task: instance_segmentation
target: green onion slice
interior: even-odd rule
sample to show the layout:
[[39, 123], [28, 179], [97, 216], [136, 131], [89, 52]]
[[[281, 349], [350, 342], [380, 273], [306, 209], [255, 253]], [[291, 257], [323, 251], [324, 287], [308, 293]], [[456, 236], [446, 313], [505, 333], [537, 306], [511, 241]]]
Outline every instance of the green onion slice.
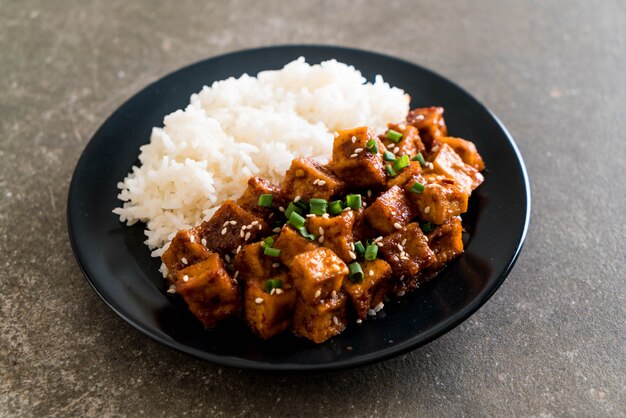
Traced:
[[424, 190], [425, 186], [422, 184], [418, 182], [416, 182], [411, 186], [410, 191], [414, 193], [421, 194]]
[[359, 194], [348, 194], [346, 197], [346, 202], [347, 206], [354, 210], [359, 210], [362, 206], [361, 195]]
[[379, 149], [378, 145], [376, 141], [377, 140], [371, 139], [367, 141], [366, 146], [366, 150], [370, 152], [371, 153], [378, 154], [379, 150]]
[[305, 222], [305, 218], [301, 216], [301, 215], [294, 211], [292, 211], [290, 215], [288, 223], [292, 225], [296, 228], [300, 228], [304, 226]]
[[337, 215], [341, 213], [343, 211], [344, 207], [343, 202], [339, 200], [337, 200], [330, 203], [328, 207], [328, 212], [332, 215]]
[[271, 207], [273, 198], [272, 199], [272, 194], [260, 194], [258, 198], [258, 206], [265, 207]]
[[270, 256], [274, 257], [278, 257], [280, 254], [280, 249], [270, 247], [266, 246], [265, 248], [264, 246], [264, 254]]
[[398, 174], [391, 165], [392, 164], [387, 164], [386, 167], [387, 174], [391, 177], [395, 177]]
[[435, 226], [430, 222], [426, 222], [421, 225], [421, 228], [424, 233], [428, 233], [432, 232], [435, 228]]
[[306, 227], [303, 226], [298, 228], [297, 229], [303, 237], [311, 241], [313, 241], [317, 238], [316, 237], [315, 235], [308, 232], [306, 228]]
[[420, 151], [420, 153], [419, 153], [410, 160], [414, 161], [418, 161], [423, 168], [426, 164], [426, 163], [423, 156]]
[[398, 171], [400, 171], [409, 165], [410, 159], [409, 161], [409, 156], [405, 154], [405, 155], [402, 156], [396, 159], [393, 164], [394, 164], [394, 169]]
[[385, 151], [383, 155], [383, 159], [386, 161], [395, 161], [396, 157], [393, 153], [389, 151]]
[[263, 240], [263, 242], [262, 246], [265, 247], [272, 247], [274, 243], [274, 239], [271, 235]]
[[354, 262], [348, 265], [349, 271], [349, 279], [354, 283], [359, 283], [363, 281], [364, 274], [360, 265], [358, 262]]
[[296, 213], [301, 215], [304, 213], [303, 209], [298, 206], [294, 203], [290, 202], [285, 212], [285, 218], [290, 219], [292, 213]]
[[389, 129], [386, 134], [386, 136], [387, 138], [395, 143], [398, 143], [401, 139], [403, 135], [403, 134], [399, 132], [392, 129]]
[[272, 289], [279, 289], [283, 287], [283, 285], [282, 280], [274, 278], [267, 280], [264, 284], [264, 291], [267, 293], [271, 293]]
[[377, 257], [378, 249], [378, 245], [374, 244], [369, 244], [371, 245], [368, 245], [365, 251], [365, 255], [364, 256], [365, 260], [370, 261], [374, 261]]
[[355, 243], [354, 244], [356, 256], [360, 258], [361, 257], [365, 254], [365, 248], [361, 241], [359, 241]]
[[322, 215], [326, 213], [327, 208], [328, 204], [327, 200], [323, 199], [316, 198], [312, 198], [309, 203], [309, 212], [312, 214], [318, 215]]

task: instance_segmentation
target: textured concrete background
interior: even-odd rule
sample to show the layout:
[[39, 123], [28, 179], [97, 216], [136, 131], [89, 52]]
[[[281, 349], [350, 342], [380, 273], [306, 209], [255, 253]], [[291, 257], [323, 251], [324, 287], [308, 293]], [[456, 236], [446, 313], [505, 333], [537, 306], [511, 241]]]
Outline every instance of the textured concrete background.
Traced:
[[[445, 1], [202, 2], [96, 1], [0, 1], [0, 267], [0, 415], [104, 415], [401, 416], [429, 415], [626, 416], [626, 229], [624, 225], [626, 146], [626, 7], [624, 1]], [[471, 319], [431, 344], [399, 358], [345, 372], [320, 375], [272, 375], [221, 368], [165, 348], [129, 327], [102, 303], [83, 278], [70, 252], [65, 223], [65, 202], [72, 169], [90, 136], [114, 109], [148, 83], [184, 65], [216, 54], [248, 47], [296, 42], [330, 43], [376, 50], [417, 62], [457, 81], [497, 113], [517, 140], [530, 170], [533, 198], [532, 222], [526, 246], [513, 272], [498, 293]]]

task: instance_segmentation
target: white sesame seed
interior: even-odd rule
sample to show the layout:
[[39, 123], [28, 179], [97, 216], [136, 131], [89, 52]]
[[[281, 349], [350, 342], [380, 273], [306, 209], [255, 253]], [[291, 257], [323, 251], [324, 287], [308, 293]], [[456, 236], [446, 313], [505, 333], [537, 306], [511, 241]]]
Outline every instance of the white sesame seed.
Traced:
[[319, 289], [315, 292], [315, 296], [313, 297], [317, 298], [320, 297], [321, 293], [321, 290]]
[[406, 125], [402, 124], [401, 124], [397, 126], [399, 127], [398, 128], [403, 131], [406, 129]]
[[245, 234], [244, 240], [246, 241], [250, 238], [251, 234], [252, 233], [248, 232]]
[[475, 176], [478, 181], [482, 181], [484, 180], [484, 176], [480, 173], [476, 173], [476, 176]]
[[354, 143], [355, 143], [357, 139], [356, 136], [352, 136], [351, 138], [351, 142]]
[[238, 245], [237, 250], [236, 248], [236, 253], [239, 253], [242, 247], [240, 246], [242, 245]]
[[401, 244], [402, 246], [406, 245], [407, 239], [406, 238], [404, 239], [403, 240]]
[[356, 250], [355, 249], [355, 247], [354, 242], [350, 242], [350, 246], [352, 251]]
[[393, 143], [388, 144], [387, 147], [388, 148], [390, 149], [394, 147], [395, 145], [395, 143], [391, 142]]
[[434, 167], [433, 163], [432, 162], [428, 162], [428, 164], [427, 164], [430, 169], [433, 169]]
[[373, 270], [369, 270], [369, 276], [374, 276], [374, 271]]
[[405, 277], [405, 275], [401, 275], [399, 279], [401, 282]]
[[279, 208], [280, 213], [281, 212], [285, 212], [285, 208], [281, 206]]
[[396, 245], [399, 251], [403, 251], [404, 249], [402, 245], [400, 244], [398, 244]]
[[320, 235], [324, 235], [324, 229], [320, 226], [318, 230], [319, 234]]
[[381, 242], [376, 242], [375, 244], [379, 247], [383, 247], [383, 243]]
[[353, 251], [349, 251], [349, 253], [350, 257], [354, 260], [358, 258], [357, 257], [356, 255]]
[[259, 221], [255, 220], [249, 224], [253, 226], [259, 224]]
[[375, 242], [382, 241], [383, 237], [384, 236], [380, 236], [376, 238], [375, 238], [373, 242]]
[[235, 278], [236, 280], [239, 275], [239, 272], [238, 270], [236, 271], [235, 272], [233, 276], [234, 280]]
[[334, 132], [334, 136], [336, 139], [339, 135], [339, 132], [334, 131], [336, 132]]
[[237, 223], [237, 221], [233, 220], [232, 220], [228, 222], [232, 225], [236, 225]]
[[362, 322], [362, 320], [361, 319], [357, 319], [356, 322], [357, 324], [361, 324]]
[[327, 219], [329, 219], [329, 215], [330, 214], [326, 213], [322, 215], [322, 218]]
[[321, 245], [324, 241], [325, 237], [323, 235], [318, 238], [318, 241]]
[[181, 258], [182, 263], [186, 265], [188, 264], [188, 260], [184, 257]]
[[307, 214], [306, 217], [309, 218], [313, 218], [317, 216], [314, 214]]
[[358, 153], [357, 154], [362, 152], [363, 150], [363, 148], [359, 148], [361, 147], [357, 148], [354, 150], [354, 153]]
[[270, 295], [273, 295], [275, 293], [276, 289], [277, 288], [272, 288], [270, 292]]
[[229, 223], [229, 221], [225, 221], [223, 225], [223, 227], [226, 227]]
[[207, 240], [204, 238], [201, 239], [201, 244], [205, 246], [207, 245]]
[[221, 235], [225, 235], [227, 231], [227, 229], [225, 226], [221, 231]]
[[260, 304], [264, 302], [264, 299], [259, 297], [260, 298], [256, 298], [255, 301], [256, 304]]
[[363, 201], [362, 204], [363, 207], [366, 207], [367, 206], [367, 202]]
[[378, 303], [380, 304], [377, 304], [375, 308], [374, 308], [376, 312], [378, 312], [384, 308], [384, 304], [381, 300], [381, 302]]
[[240, 231], [240, 237], [242, 237], [243, 238], [245, 234], [243, 229], [241, 230]]
[[280, 266], [280, 263], [273, 263], [272, 266], [274, 268], [276, 268]]
[[224, 257], [226, 262], [228, 262], [228, 264], [231, 260], [231, 258], [227, 253]]
[[273, 218], [274, 214], [275, 213], [271, 212], [268, 217], [268, 219], [269, 219]]
[[359, 155], [356, 153], [354, 153], [350, 155], [350, 158], [355, 158]]
[[393, 225], [394, 228], [397, 229], [402, 229], [402, 226], [397, 222], [396, 221]]
[[391, 215], [395, 216], [396, 214], [396, 212], [394, 211], [389, 212], [391, 213]]
[[184, 282], [188, 282], [189, 279], [188, 275], [184, 275], [183, 278], [183, 280]]
[[395, 147], [393, 150], [393, 153], [396, 154], [400, 151], [400, 148], [399, 147]]
[[367, 196], [370, 197], [372, 196], [372, 191], [368, 189], [367, 192]]
[[279, 295], [283, 293], [283, 290], [279, 288], [276, 288], [278, 289], [274, 289], [276, 290], [276, 294], [280, 294]]
[[294, 203], [296, 203], [301, 200], [301, 196], [299, 195], [298, 195], [294, 198], [293, 202], [294, 200]]
[[370, 316], [374, 316], [376, 315], [376, 311], [373, 309], [369, 309], [368, 311], [368, 315]]
[[332, 321], [333, 319], [333, 323], [336, 325], [339, 325], [339, 321], [337, 317], [335, 316], [333, 316]]
[[405, 251], [401, 250], [400, 254], [400, 258], [404, 258], [406, 255]]
[[261, 224], [259, 224], [258, 227], [259, 230], [262, 230], [263, 228]]
[[190, 241], [191, 243], [195, 243], [195, 236], [191, 235], [190, 237]]
[[397, 294], [398, 297], [401, 297], [405, 295], [405, 291], [399, 291]]
[[351, 208], [349, 207], [347, 207], [343, 209], [343, 212], [346, 212], [351, 210]]
[[320, 179], [314, 179], [312, 183], [313, 185], [317, 185], [317, 184]]
[[175, 285], [170, 285], [167, 291], [167, 293], [173, 294], [176, 293], [176, 289]]
[[246, 225], [245, 228], [246, 230], [250, 230], [254, 227], [251, 225]]
[[324, 186], [326, 183], [326, 181], [324, 180], [319, 180], [317, 184], [319, 186]]
[[281, 230], [281, 228], [279, 227], [277, 227], [272, 230], [274, 233], [279, 233]]
[[424, 208], [424, 213], [427, 214], [430, 212], [430, 206], [428, 206]]
[[334, 289], [331, 293], [331, 297], [334, 298], [337, 296], [337, 293]]

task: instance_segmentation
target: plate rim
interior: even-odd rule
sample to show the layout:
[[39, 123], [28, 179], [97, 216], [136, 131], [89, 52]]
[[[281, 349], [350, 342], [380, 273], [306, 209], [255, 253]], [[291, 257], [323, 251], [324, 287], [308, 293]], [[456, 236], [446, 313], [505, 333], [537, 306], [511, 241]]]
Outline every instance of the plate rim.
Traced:
[[[103, 121], [85, 145], [77, 161], [71, 177], [66, 203], [66, 223], [72, 252], [85, 279], [104, 303], [125, 322], [135, 329], [159, 343], [191, 356], [223, 366], [251, 370], [286, 372], [301, 372], [343, 370], [385, 360], [398, 356], [425, 345], [451, 331], [478, 311], [495, 293], [506, 279], [517, 261], [522, 250], [529, 230], [532, 200], [528, 171], [518, 146], [508, 130], [497, 116], [481, 102], [466, 90], [450, 79], [417, 63], [380, 52], [356, 48], [326, 44], [281, 44], [242, 49], [207, 57], [176, 69], [160, 77], [141, 88], [124, 101], [107, 117]], [[267, 50], [292, 49], [292, 48], [338, 50], [390, 60], [415, 67], [448, 83], [468, 97], [479, 107], [492, 117], [511, 147], [518, 162], [524, 187], [526, 201], [523, 227], [515, 250], [509, 259], [504, 270], [483, 295], [474, 299], [464, 308], [429, 330], [414, 336], [401, 343], [391, 345], [387, 348], [358, 356], [321, 364], [283, 363], [273, 363], [212, 353], [172, 340], [164, 339], [150, 328], [136, 321], [108, 300], [87, 272], [80, 254], [73, 229], [71, 197], [75, 192], [78, 170], [94, 139], [101, 131], [109, 120], [118, 114], [128, 103], [147, 90], [171, 77], [211, 60]]]

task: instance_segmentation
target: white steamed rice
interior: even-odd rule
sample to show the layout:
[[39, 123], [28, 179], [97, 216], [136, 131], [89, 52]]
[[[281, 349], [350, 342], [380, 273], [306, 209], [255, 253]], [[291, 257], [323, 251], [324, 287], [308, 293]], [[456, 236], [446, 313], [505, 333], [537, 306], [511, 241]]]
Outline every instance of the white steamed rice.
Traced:
[[335, 131], [365, 125], [380, 131], [384, 130], [387, 122], [403, 120], [408, 111], [409, 99], [403, 90], [390, 86], [379, 76], [370, 84], [354, 67], [332, 60], [316, 65], [308, 65], [302, 57], [279, 70], [264, 71], [253, 77], [247, 75], [216, 82], [191, 97], [189, 106], [165, 116], [162, 128], [153, 128], [150, 143], [141, 147], [138, 166], [134, 166], [124, 181], [118, 184], [122, 206], [113, 210], [129, 226], [139, 221], [146, 222], [146, 243], [153, 251], [152, 256], [160, 256], [178, 230], [195, 226], [210, 217], [226, 199], [239, 197], [245, 189], [249, 177], [253, 175], [265, 177], [279, 183], [294, 157], [301, 156], [313, 157], [323, 162], [330, 158]]

